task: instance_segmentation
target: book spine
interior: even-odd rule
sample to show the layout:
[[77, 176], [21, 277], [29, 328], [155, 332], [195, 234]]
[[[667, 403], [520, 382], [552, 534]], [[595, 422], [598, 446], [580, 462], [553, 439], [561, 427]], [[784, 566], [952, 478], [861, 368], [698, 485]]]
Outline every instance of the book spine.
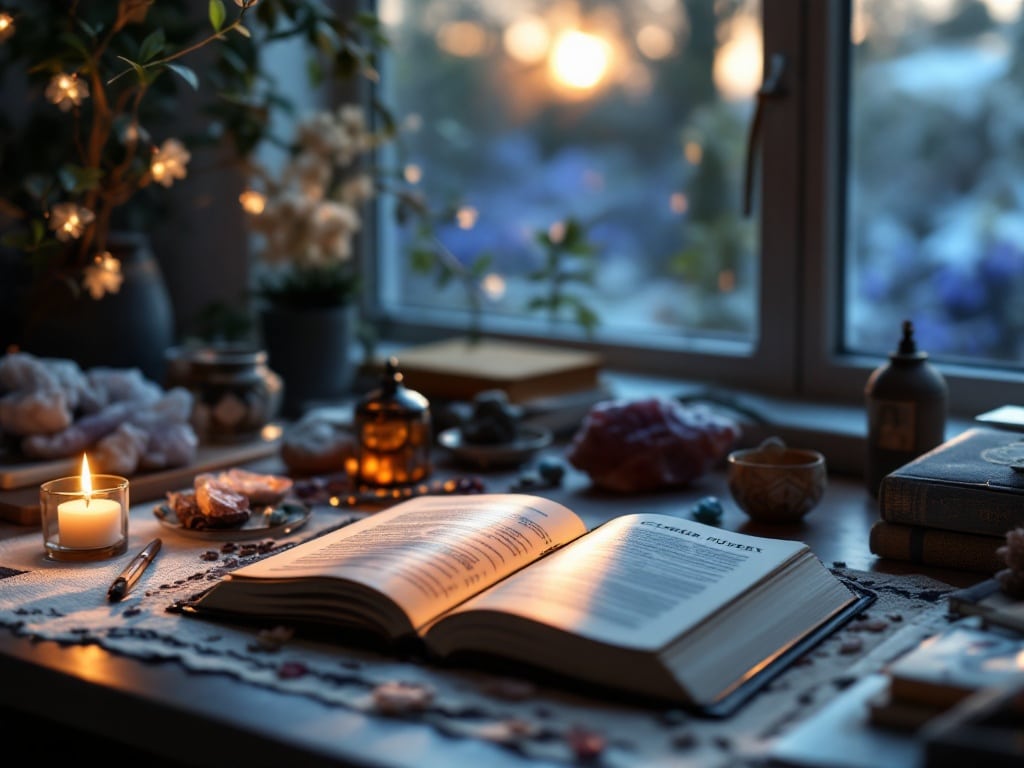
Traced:
[[1021, 494], [997, 491], [984, 486], [956, 485], [889, 474], [883, 479], [879, 494], [880, 517], [886, 522], [934, 528], [958, 532], [1003, 537], [1008, 530], [1024, 525], [1024, 498]]
[[1005, 541], [1004, 537], [977, 535], [916, 526], [902, 525], [879, 521], [872, 526], [869, 536], [869, 550], [879, 557], [923, 565], [994, 574], [1006, 565], [996, 551]]

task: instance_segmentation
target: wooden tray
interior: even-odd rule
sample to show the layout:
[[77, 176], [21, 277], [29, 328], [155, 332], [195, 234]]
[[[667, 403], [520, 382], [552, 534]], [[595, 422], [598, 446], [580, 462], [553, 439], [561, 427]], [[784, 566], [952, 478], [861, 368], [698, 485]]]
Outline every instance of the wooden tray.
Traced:
[[[185, 466], [138, 474], [130, 478], [130, 504], [158, 499], [169, 490], [191, 486], [196, 475], [203, 472], [247, 463], [272, 456], [279, 450], [279, 440], [259, 440], [227, 445], [205, 445], [198, 449], [196, 462]], [[0, 519], [20, 525], [39, 525], [39, 483], [60, 477], [77, 475], [80, 470], [80, 456], [49, 462], [16, 463], [0, 465], [0, 490], [0, 510]]]

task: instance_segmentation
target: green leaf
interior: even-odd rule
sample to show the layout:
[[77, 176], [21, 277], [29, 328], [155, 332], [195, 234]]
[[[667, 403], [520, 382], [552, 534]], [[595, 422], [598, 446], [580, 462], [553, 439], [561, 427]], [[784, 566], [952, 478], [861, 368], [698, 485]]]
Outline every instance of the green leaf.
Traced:
[[226, 11], [222, 0], [209, 0], [208, 12], [210, 23], [216, 33], [221, 30], [226, 17]]
[[46, 227], [44, 222], [40, 219], [33, 219], [30, 224], [32, 236], [32, 240], [35, 245], [37, 245], [41, 243], [45, 237], [46, 233]]
[[98, 187], [103, 176], [103, 170], [99, 168], [91, 168], [69, 163], [62, 165], [58, 171], [58, 177], [63, 188], [69, 193], [76, 194], [91, 190]]
[[247, 38], [251, 38], [251, 32], [245, 25], [239, 24], [234, 27], [234, 30], [244, 37]]
[[199, 82], [198, 77], [192, 69], [183, 65], [175, 63], [169, 63], [164, 66], [172, 72], [177, 75], [195, 90], [199, 90]]
[[[145, 69], [141, 65], [134, 61], [123, 56], [118, 56], [119, 59], [127, 63], [136, 74], [141, 83], [147, 83], [147, 78]], [[128, 71], [126, 70], [107, 81], [108, 85], [118, 79]]]
[[51, 186], [51, 177], [40, 174], [31, 174], [23, 181], [23, 187], [28, 194], [33, 198], [37, 200], [41, 200], [45, 197]]
[[141, 62], [149, 62], [164, 51], [166, 40], [164, 30], [160, 28], [149, 34], [143, 41], [139, 49], [138, 57]]
[[90, 50], [86, 43], [79, 37], [69, 32], [60, 35], [60, 42], [66, 46], [77, 52], [87, 61], [91, 56]]

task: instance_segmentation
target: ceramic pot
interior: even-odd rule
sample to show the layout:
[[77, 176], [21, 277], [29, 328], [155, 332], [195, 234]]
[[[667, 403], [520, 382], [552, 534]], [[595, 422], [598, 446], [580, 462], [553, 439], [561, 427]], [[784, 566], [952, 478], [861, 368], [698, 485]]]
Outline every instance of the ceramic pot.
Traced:
[[350, 393], [355, 371], [353, 357], [357, 316], [355, 305], [324, 307], [290, 307], [269, 305], [261, 310], [260, 319], [262, 336], [270, 367], [282, 377], [284, 388], [282, 415], [289, 418], [299, 417], [312, 404], [335, 401]]
[[69, 286], [59, 281], [49, 281], [34, 288], [22, 335], [21, 349], [36, 355], [74, 360], [83, 368], [102, 366], [139, 369], [148, 378], [158, 382], [164, 379], [166, 364], [165, 351], [174, 343], [175, 327], [173, 307], [163, 275], [146, 236], [139, 233], [111, 233], [106, 247], [121, 263], [123, 281], [117, 293], [109, 293], [97, 300], [85, 293], [76, 297]]
[[754, 521], [774, 523], [794, 523], [799, 521], [815, 507], [821, 499], [827, 487], [827, 467], [824, 455], [814, 449], [790, 448], [778, 437], [772, 437], [763, 441], [758, 447], [733, 451], [727, 456], [727, 475], [729, 491], [740, 508]]

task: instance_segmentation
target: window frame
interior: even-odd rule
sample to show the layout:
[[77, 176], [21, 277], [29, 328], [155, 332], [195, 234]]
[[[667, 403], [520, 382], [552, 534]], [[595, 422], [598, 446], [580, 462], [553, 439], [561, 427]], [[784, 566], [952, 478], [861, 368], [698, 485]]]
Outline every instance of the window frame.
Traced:
[[[802, 324], [801, 348], [805, 350], [797, 393], [810, 398], [862, 403], [867, 379], [875, 368], [887, 362], [886, 357], [850, 354], [843, 349], [843, 262], [845, 214], [846, 130], [851, 96], [847, 74], [850, 56], [849, 34], [853, 0], [803, 1], [806, 47], [805, 75], [803, 89], [806, 99], [803, 122], [806, 139], [804, 193], [802, 203], [805, 277], [804, 292], [807, 321]], [[984, 366], [955, 365], [931, 361], [945, 378], [949, 391], [948, 414], [969, 419], [980, 412], [1019, 400], [1019, 386], [1024, 383], [1024, 371]], [[892, 347], [895, 351], [901, 330], [894, 327]], [[766, 5], [787, 5], [785, 0], [766, 0]]]
[[[760, 243], [758, 331], [753, 345], [724, 345], [697, 342], [685, 351], [591, 341], [582, 336], [531, 335], [513, 324], [484, 316], [482, 330], [490, 336], [569, 345], [600, 352], [609, 368], [631, 373], [670, 377], [711, 386], [759, 394], [849, 405], [863, 403], [864, 387], [871, 371], [886, 361], [884, 357], [845, 354], [842, 343], [842, 284], [846, 111], [849, 104], [846, 73], [849, 61], [849, 34], [852, 0], [762, 0], [764, 57], [780, 53], [786, 58], [782, 98], [764, 100], [761, 134], [756, 156]], [[380, 337], [402, 345], [467, 333], [465, 320], [416, 311], [386, 312], [378, 298], [387, 285], [387, 260], [374, 258], [390, 246], [388, 210], [375, 211], [375, 222], [364, 234], [365, 297], [363, 309]], [[1024, 383], [1024, 372], [963, 366], [937, 365], [950, 386], [949, 413], [966, 417], [1014, 400], [1014, 386]], [[380, 74], [388, 77], [386, 56]], [[900, 329], [895, 328], [893, 342], [895, 349]]]

